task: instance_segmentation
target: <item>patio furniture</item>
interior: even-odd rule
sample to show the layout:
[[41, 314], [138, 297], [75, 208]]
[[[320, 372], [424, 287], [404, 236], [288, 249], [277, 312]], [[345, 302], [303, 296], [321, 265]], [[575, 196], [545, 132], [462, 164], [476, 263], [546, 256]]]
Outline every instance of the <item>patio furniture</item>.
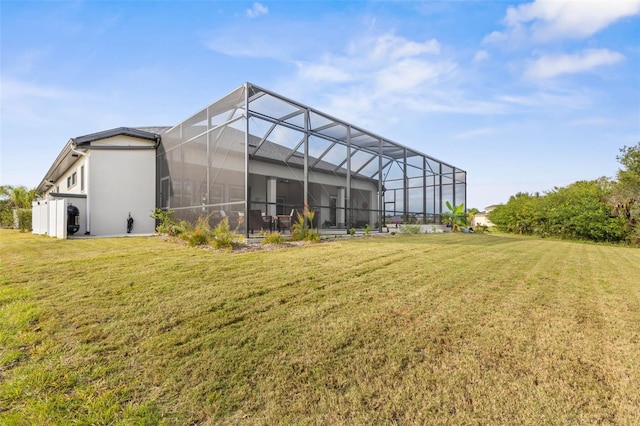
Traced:
[[249, 217], [248, 228], [252, 235], [255, 230], [259, 231], [265, 228], [265, 226], [261, 210], [249, 210]]
[[289, 229], [291, 232], [291, 229], [295, 212], [294, 208], [289, 215], [277, 215], [277, 225], [278, 231], [281, 231], [285, 229]]
[[273, 231], [273, 217], [269, 215], [265, 215], [267, 216], [262, 216], [263, 225], [263, 229], [269, 229], [269, 231]]

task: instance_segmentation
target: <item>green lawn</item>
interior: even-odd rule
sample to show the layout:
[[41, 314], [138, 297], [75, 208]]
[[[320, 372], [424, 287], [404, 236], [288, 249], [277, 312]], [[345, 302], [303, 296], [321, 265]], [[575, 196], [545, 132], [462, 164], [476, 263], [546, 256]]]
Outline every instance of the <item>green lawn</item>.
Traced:
[[640, 249], [493, 235], [448, 234], [359, 238], [271, 251], [224, 253], [191, 248], [154, 238], [59, 240], [0, 229], [0, 424], [327, 424], [635, 424], [640, 418]]

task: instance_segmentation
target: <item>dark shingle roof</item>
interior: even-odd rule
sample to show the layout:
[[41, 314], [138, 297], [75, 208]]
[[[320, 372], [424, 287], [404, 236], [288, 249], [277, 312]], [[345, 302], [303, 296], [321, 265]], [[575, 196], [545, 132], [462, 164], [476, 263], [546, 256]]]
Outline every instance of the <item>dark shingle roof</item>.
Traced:
[[103, 139], [122, 135], [140, 138], [150, 140], [157, 140], [158, 135], [162, 132], [155, 132], [158, 130], [166, 131], [169, 127], [142, 127], [136, 128], [121, 127], [72, 138], [73, 144], [80, 145]]

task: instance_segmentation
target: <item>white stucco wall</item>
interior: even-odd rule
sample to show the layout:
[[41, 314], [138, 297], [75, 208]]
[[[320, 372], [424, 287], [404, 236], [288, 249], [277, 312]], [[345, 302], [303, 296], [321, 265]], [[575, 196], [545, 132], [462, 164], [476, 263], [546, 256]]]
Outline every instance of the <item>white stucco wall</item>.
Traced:
[[[288, 179], [298, 181], [304, 180], [304, 174], [303, 170], [299, 169], [290, 168], [276, 164], [256, 161], [250, 161], [249, 169], [252, 174], [267, 176], [276, 176], [281, 179]], [[328, 173], [324, 173], [316, 171], [309, 171], [309, 179], [310, 183], [317, 183], [327, 186], [345, 187], [346, 182], [346, 177], [338, 176]], [[377, 187], [375, 183], [352, 177], [351, 182], [352, 189], [356, 189], [377, 192]]]
[[[51, 193], [70, 194], [86, 194], [87, 189], [86, 186], [86, 165], [85, 167], [86, 159], [80, 155], [78, 159], [69, 169], [64, 172], [56, 182], [43, 194], [43, 198], [48, 197]], [[76, 183], [69, 186], [67, 184], [69, 177], [72, 177], [73, 173], [76, 173]], [[85, 180], [85, 186], [83, 190], [82, 186], [82, 174], [83, 168], [84, 166]]]
[[[378, 198], [377, 183], [365, 179], [351, 178], [351, 208], [356, 209], [371, 210], [368, 214], [361, 212], [354, 216], [353, 220], [358, 222], [367, 221], [372, 227], [377, 221]], [[309, 172], [310, 190], [316, 198], [315, 202], [325, 206], [330, 206], [330, 196], [335, 196], [339, 200], [345, 193], [346, 177], [313, 170]], [[304, 179], [304, 171], [296, 168], [291, 168], [278, 164], [256, 161], [250, 161], [249, 165], [250, 175], [269, 176], [276, 176], [280, 179], [287, 179], [300, 182]], [[262, 201], [266, 192], [265, 179], [255, 178], [248, 183], [252, 186], [252, 195], [253, 201]], [[320, 225], [330, 218], [330, 209], [326, 207], [320, 209], [318, 218]], [[339, 226], [343, 226], [345, 221], [344, 210], [339, 210], [336, 220]], [[287, 195], [278, 191], [278, 196]], [[295, 191], [300, 193], [300, 188], [296, 187]], [[286, 202], [292, 202], [288, 198]], [[341, 187], [343, 192], [339, 191]]]
[[[276, 176], [282, 179], [287, 179], [301, 181], [304, 179], [304, 170], [296, 168], [291, 168], [277, 164], [251, 160], [249, 163], [249, 172], [253, 174], [268, 176]], [[346, 177], [338, 176], [330, 173], [326, 173], [310, 170], [309, 173], [309, 181], [313, 183], [319, 183], [323, 185], [342, 186], [346, 185]], [[357, 189], [373, 191], [377, 191], [377, 187], [375, 183], [356, 178], [352, 178], [351, 185], [353, 189]]]
[[89, 197], [91, 221], [90, 230], [91, 235], [98, 235], [102, 236], [126, 234], [126, 222], [129, 211], [134, 219], [132, 234], [149, 234], [155, 232], [155, 221], [149, 216], [155, 207], [155, 185], [156, 173], [155, 150], [151, 149], [139, 150], [117, 150], [90, 150], [90, 156]]
[[474, 216], [474, 225], [479, 226], [487, 226], [491, 227], [495, 225], [489, 220], [488, 215], [496, 206], [497, 205], [492, 205], [485, 208], [485, 211], [479, 213]]
[[475, 215], [473, 221], [475, 226], [488, 226], [490, 227], [495, 225], [488, 219], [488, 214], [483, 212], [484, 213], [479, 213]]

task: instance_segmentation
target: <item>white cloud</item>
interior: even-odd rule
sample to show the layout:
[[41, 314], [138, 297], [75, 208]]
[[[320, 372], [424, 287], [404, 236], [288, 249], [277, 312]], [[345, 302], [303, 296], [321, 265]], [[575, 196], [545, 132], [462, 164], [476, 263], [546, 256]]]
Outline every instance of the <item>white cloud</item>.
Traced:
[[640, 13], [640, 0], [610, 1], [560, 1], [538, 0], [533, 2], [509, 7], [504, 20], [506, 31], [495, 31], [485, 37], [484, 42], [489, 43], [520, 42], [524, 39], [531, 39], [537, 42], [545, 42], [557, 39], [566, 38], [580, 39], [588, 37], [604, 29], [622, 18], [633, 16]]
[[42, 86], [35, 84], [8, 78], [2, 78], [1, 84], [3, 89], [1, 93], [3, 102], [6, 105], [20, 100], [26, 98], [37, 98], [60, 99], [78, 95], [74, 92], [69, 90], [54, 87]]
[[611, 119], [600, 117], [591, 117], [589, 118], [579, 119], [570, 121], [568, 124], [572, 126], [601, 126], [614, 125], [618, 123], [619, 121]]
[[[72, 122], [76, 132], [93, 131], [125, 124], [135, 116], [134, 110], [143, 108], [132, 107], [136, 103], [131, 100], [135, 94], [127, 93], [121, 97], [97, 92], [85, 91], [41, 84], [8, 77], [3, 77], [0, 82], [2, 89], [0, 99], [4, 123], [13, 126], [27, 125], [33, 127], [46, 126], [50, 128], [67, 126]], [[69, 137], [75, 135], [65, 135]]]
[[[402, 109], [414, 111], [455, 110], [459, 108], [468, 109], [469, 104], [455, 105], [450, 93], [435, 95], [442, 90], [439, 85], [455, 76], [458, 71], [458, 65], [454, 61], [440, 57], [440, 43], [436, 40], [414, 41], [389, 32], [381, 35], [361, 37], [350, 41], [343, 52], [324, 55], [316, 62], [296, 62], [298, 72], [296, 82], [288, 81], [287, 86], [295, 85], [300, 91], [316, 98], [323, 98], [329, 104], [324, 107], [333, 114], [361, 123], [377, 120], [384, 114], [386, 122], [394, 120], [391, 115]], [[353, 111], [358, 111], [359, 117], [354, 116]]]
[[[363, 44], [371, 49], [369, 57], [375, 60], [396, 60], [404, 58], [414, 57], [426, 54], [440, 54], [440, 46], [437, 40], [433, 39], [422, 42], [416, 42], [397, 36], [392, 33], [388, 33], [378, 37], [365, 39]], [[357, 42], [352, 48], [356, 48]]]
[[77, 101], [82, 98], [82, 94], [71, 90], [50, 86], [44, 86], [33, 83], [6, 77], [3, 77], [0, 82], [2, 89], [0, 92], [0, 102], [3, 107], [3, 116], [8, 121], [15, 120], [16, 122], [34, 124], [49, 124], [55, 121], [46, 112], [46, 107], [51, 104], [59, 104], [62, 102], [68, 102]]
[[496, 129], [492, 128], [478, 128], [480, 129], [476, 129], [460, 133], [456, 135], [455, 134], [455, 138], [460, 139], [470, 139], [482, 136], [496, 133]]
[[377, 71], [374, 76], [376, 85], [378, 92], [408, 93], [423, 84], [434, 84], [454, 72], [457, 67], [454, 63], [446, 61], [432, 62], [416, 59], [405, 59], [392, 64]]
[[264, 15], [268, 14], [269, 11], [268, 8], [260, 3], [256, 2], [257, 3], [254, 3], [251, 9], [246, 9], [246, 13], [249, 18], [255, 18]]
[[314, 82], [345, 82], [353, 79], [353, 77], [349, 71], [333, 65], [321, 63], [320, 64], [308, 63], [299, 61], [295, 63], [298, 67], [300, 78]]
[[445, 71], [450, 72], [455, 66], [448, 61], [439, 59], [435, 60], [431, 57], [440, 53], [440, 47], [438, 41], [434, 39], [421, 42], [416, 42], [396, 35], [392, 33], [388, 33], [374, 37], [365, 37], [351, 41], [343, 54], [324, 55], [319, 63], [307, 62], [297, 62], [300, 78], [310, 78], [316, 82], [328, 82], [356, 80], [373, 83], [380, 89], [391, 88], [402, 88], [408, 90], [426, 81], [437, 78]]
[[[289, 35], [292, 31], [277, 32], [269, 37], [256, 37], [240, 40], [235, 35], [224, 32], [206, 42], [210, 49], [229, 55], [268, 58], [295, 65], [296, 76], [284, 78], [282, 84], [288, 93], [296, 93], [295, 97], [302, 99], [307, 97], [315, 99], [314, 104], [319, 105], [319, 98], [327, 102], [323, 108], [334, 115], [362, 123], [362, 116], [374, 120], [372, 113], [381, 115], [397, 106], [420, 112], [433, 111], [487, 113], [496, 112], [496, 103], [489, 101], [479, 102], [465, 101], [463, 96], [452, 96], [450, 83], [448, 90], [439, 87], [443, 82], [453, 80], [461, 70], [455, 61], [441, 56], [441, 46], [437, 39], [413, 40], [400, 36], [392, 31], [353, 38], [330, 52], [310, 55], [309, 41], [302, 43], [303, 38], [292, 40]], [[353, 111], [359, 111], [360, 117], [353, 117]], [[317, 45], [315, 52], [326, 47]]]
[[247, 37], [247, 39], [241, 39], [225, 35], [212, 38], [205, 42], [206, 47], [214, 51], [233, 57], [268, 58], [279, 60], [285, 60], [289, 53], [288, 48], [278, 41], [271, 41], [257, 37]]
[[[367, 128], [375, 129], [398, 121], [407, 120], [409, 115], [417, 117], [435, 113], [487, 115], [507, 113], [514, 110], [514, 105], [482, 94], [475, 95], [476, 89], [469, 90], [466, 86], [478, 84], [464, 67], [460, 66], [452, 56], [442, 55], [440, 43], [435, 39], [417, 41], [391, 33], [369, 35], [350, 40], [344, 49], [296, 62], [297, 75], [293, 78], [283, 79], [281, 83], [282, 91], [297, 99], [310, 100], [321, 110]], [[490, 54], [481, 50], [477, 55], [477, 60], [486, 60]]]
[[486, 60], [489, 59], [489, 53], [485, 50], [478, 50], [474, 56], [473, 61], [475, 63], [481, 62]]
[[541, 92], [535, 92], [531, 94], [508, 95], [501, 95], [495, 96], [495, 100], [503, 104], [520, 107], [527, 109], [554, 108], [555, 107], [565, 109], [585, 109], [592, 105], [589, 93], [564, 91], [548, 92]]
[[611, 65], [624, 60], [624, 56], [617, 52], [611, 51], [607, 49], [587, 49], [577, 54], [566, 54], [542, 56], [531, 63], [525, 73], [526, 77], [534, 79], [542, 79], [551, 78], [563, 74], [570, 74], [588, 71], [594, 68], [606, 65]]
[[235, 57], [266, 58], [286, 62], [293, 62], [297, 60], [301, 60], [310, 52], [318, 51], [322, 48], [324, 41], [318, 28], [309, 29], [309, 24], [302, 20], [293, 22], [274, 17], [273, 20], [258, 19], [244, 20], [236, 24], [231, 24], [224, 26], [216, 27], [214, 32], [205, 36], [201, 42], [209, 49], [228, 56]]
[[472, 114], [482, 115], [501, 114], [508, 112], [502, 104], [498, 102], [467, 99], [466, 93], [453, 90], [444, 90], [435, 92], [424, 93], [419, 97], [409, 98], [405, 98], [401, 104], [411, 111], [422, 113], [431, 113]]
[[501, 44], [507, 41], [510, 36], [506, 34], [508, 33], [498, 31], [494, 31], [489, 34], [483, 38], [482, 42], [485, 44]]

